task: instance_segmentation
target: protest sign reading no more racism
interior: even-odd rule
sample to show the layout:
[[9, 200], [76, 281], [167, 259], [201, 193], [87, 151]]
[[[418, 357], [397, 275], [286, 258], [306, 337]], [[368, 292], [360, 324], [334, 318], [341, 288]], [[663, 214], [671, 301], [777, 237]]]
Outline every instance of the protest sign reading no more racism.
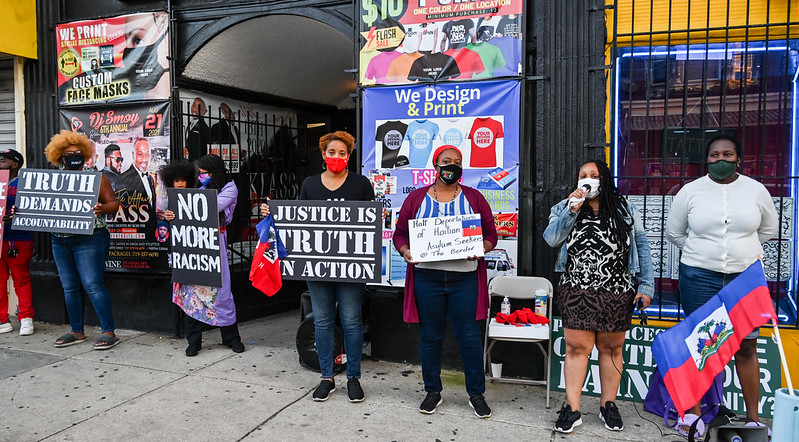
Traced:
[[381, 255], [380, 242], [382, 231], [382, 205], [378, 202], [346, 201], [309, 201], [273, 200], [268, 203], [277, 228], [289, 256], [280, 260], [281, 274], [284, 279], [373, 283], [381, 281]]
[[167, 189], [169, 209], [175, 214], [175, 218], [170, 224], [171, 257], [172, 277], [173, 282], [218, 287], [222, 287], [222, 264], [221, 253], [226, 253], [220, 246], [220, 231], [216, 189], [174, 189]]
[[15, 214], [13, 218], [13, 227], [22, 230], [91, 235], [94, 230], [94, 214], [93, 207], [97, 204], [101, 178], [100, 172], [92, 172], [56, 170], [26, 169], [21, 171], [18, 183]]

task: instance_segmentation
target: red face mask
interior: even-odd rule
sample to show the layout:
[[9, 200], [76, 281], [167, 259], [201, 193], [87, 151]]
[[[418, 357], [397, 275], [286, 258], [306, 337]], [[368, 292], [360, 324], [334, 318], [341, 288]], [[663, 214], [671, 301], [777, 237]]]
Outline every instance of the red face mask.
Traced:
[[348, 158], [332, 157], [325, 157], [325, 163], [328, 170], [335, 174], [341, 173], [342, 171], [346, 169], [348, 162]]

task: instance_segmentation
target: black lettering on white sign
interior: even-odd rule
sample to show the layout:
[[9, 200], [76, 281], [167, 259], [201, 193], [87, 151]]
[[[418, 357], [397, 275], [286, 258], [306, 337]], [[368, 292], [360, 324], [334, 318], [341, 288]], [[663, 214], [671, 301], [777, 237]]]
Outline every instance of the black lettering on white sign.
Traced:
[[12, 224], [15, 229], [56, 233], [83, 234], [91, 235], [94, 230], [94, 207], [97, 203], [102, 175], [98, 172], [87, 172], [79, 171], [26, 169], [21, 171], [18, 182], [15, 213]]
[[181, 283], [217, 287], [222, 287], [222, 254], [227, 252], [220, 247], [220, 232], [216, 189], [176, 189], [168, 188], [167, 192], [170, 210], [175, 213], [175, 219], [170, 222], [170, 261], [172, 269], [172, 281]]

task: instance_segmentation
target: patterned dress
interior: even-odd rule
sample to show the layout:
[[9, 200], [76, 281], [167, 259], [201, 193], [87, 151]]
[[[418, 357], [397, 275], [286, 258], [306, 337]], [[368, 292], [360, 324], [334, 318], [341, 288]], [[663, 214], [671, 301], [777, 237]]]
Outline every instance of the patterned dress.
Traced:
[[567, 258], [566, 269], [561, 278], [556, 297], [560, 309], [564, 327], [579, 330], [622, 332], [628, 330], [631, 322], [635, 292], [631, 275], [628, 269], [626, 260], [629, 250], [629, 235], [624, 235], [620, 242], [612, 236], [609, 224], [590, 211], [585, 211], [580, 213], [573, 229], [567, 239]]

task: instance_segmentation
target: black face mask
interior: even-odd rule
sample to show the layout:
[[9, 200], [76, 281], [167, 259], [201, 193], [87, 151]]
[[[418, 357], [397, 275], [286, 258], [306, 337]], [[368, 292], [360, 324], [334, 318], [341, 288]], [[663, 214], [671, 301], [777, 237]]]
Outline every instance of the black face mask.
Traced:
[[117, 80], [127, 79], [130, 83], [132, 90], [141, 91], [145, 91], [153, 89], [166, 71], [159, 62], [157, 48], [166, 36], [165, 32], [156, 42], [151, 45], [132, 48], [125, 48], [123, 51], [123, 59], [124, 67], [116, 68], [114, 72], [114, 79]]
[[444, 184], [450, 185], [458, 182], [462, 175], [462, 167], [458, 165], [453, 163], [454, 164], [439, 165], [439, 177]]
[[85, 159], [83, 153], [77, 153], [75, 154], [63, 155], [62, 160], [64, 164], [66, 169], [73, 170], [77, 170], [81, 169], [85, 162]]

